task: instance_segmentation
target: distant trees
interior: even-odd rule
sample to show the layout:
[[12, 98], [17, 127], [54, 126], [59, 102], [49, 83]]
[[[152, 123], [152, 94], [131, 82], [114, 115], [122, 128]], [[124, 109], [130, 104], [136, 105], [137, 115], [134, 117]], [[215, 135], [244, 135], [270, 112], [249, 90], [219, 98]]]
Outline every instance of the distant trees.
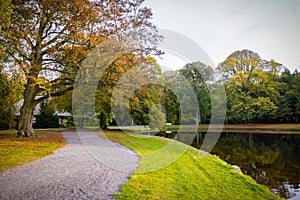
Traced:
[[[255, 52], [248, 50], [237, 51], [228, 56], [225, 61], [219, 64], [216, 71], [200, 62], [189, 63], [180, 70], [165, 72], [166, 85], [177, 83], [176, 78], [179, 73], [189, 82], [198, 98], [200, 113], [199, 123], [209, 123], [211, 116], [211, 108], [212, 100], [217, 93], [212, 96], [211, 90], [217, 87], [219, 83], [223, 83], [226, 91], [226, 109], [227, 107], [226, 120], [229, 123], [274, 123], [283, 122], [288, 123], [300, 121], [300, 74], [297, 70], [293, 73], [279, 63], [273, 60], [269, 61], [263, 59]], [[174, 93], [166, 88], [164, 94], [162, 104], [164, 108], [167, 121], [176, 124], [184, 120], [180, 110], [179, 98], [184, 98], [184, 87], [180, 89], [183, 93], [176, 97]], [[192, 114], [188, 118], [197, 121], [197, 114]], [[215, 80], [217, 74], [219, 80]], [[182, 87], [178, 85], [178, 88]]]
[[[147, 125], [155, 120], [154, 116], [159, 115], [159, 111], [162, 108], [158, 108], [156, 105], [160, 104], [161, 96], [161, 87], [158, 85], [152, 84], [148, 84], [143, 86], [139, 89], [135, 91], [134, 95], [130, 98], [130, 109], [129, 107], [130, 114], [135, 124], [140, 125]], [[154, 123], [158, 125], [158, 122]], [[161, 120], [164, 121], [164, 119]]]
[[214, 81], [214, 71], [211, 67], [204, 64], [200, 62], [194, 62], [184, 66], [183, 69], [179, 70], [180, 74], [182, 74], [189, 82], [189, 83], [192, 87], [197, 97], [199, 105], [200, 113], [195, 115], [195, 116], [197, 123], [208, 123], [210, 119], [211, 111], [211, 96], [208, 87], [211, 84], [209, 83]]
[[300, 73], [297, 71], [295, 71], [292, 75], [292, 79], [291, 84], [289, 89], [286, 93], [287, 103], [290, 109], [289, 108], [290, 112], [289, 117], [288, 119], [291, 121], [298, 122], [300, 122]]
[[164, 85], [162, 100], [162, 106], [163, 106], [166, 119], [167, 122], [174, 124], [179, 124], [180, 122], [180, 107], [179, 98], [181, 98], [181, 96], [176, 96], [169, 86], [169, 85], [176, 84], [176, 79], [178, 71], [167, 71], [163, 73]]
[[152, 129], [156, 130], [160, 130], [164, 127], [165, 123], [166, 122], [165, 115], [161, 110], [161, 105], [159, 104], [154, 104], [150, 109], [149, 113], [150, 117], [150, 122], [149, 127]]
[[[185, 123], [191, 124], [200, 123], [208, 123], [210, 119], [211, 111], [211, 97], [210, 92], [208, 88], [211, 84], [214, 79], [214, 73], [212, 68], [200, 62], [195, 62], [185, 65], [182, 69], [175, 71], [169, 71], [165, 72], [163, 77], [165, 86], [163, 98], [162, 105], [165, 110], [166, 120], [174, 124]], [[187, 116], [183, 116], [181, 112], [179, 100], [183, 101], [190, 102], [190, 96], [188, 93], [186, 87], [184, 83], [188, 84], [192, 89], [198, 100], [198, 105], [189, 105], [192, 106], [199, 106], [200, 113], [194, 113], [187, 111], [185, 115], [190, 114]], [[176, 90], [177, 95], [172, 91], [170, 85], [177, 89]]]
[[296, 119], [290, 115], [293, 109], [293, 93], [291, 84], [293, 78], [289, 71], [280, 64], [272, 60], [270, 61], [263, 60], [258, 54], [249, 50], [244, 50], [240, 51], [237, 51], [230, 55], [226, 60], [219, 64], [217, 69], [221, 76], [226, 86], [227, 102], [227, 118], [229, 122], [236, 123], [261, 122], [284, 122], [293, 121]]
[[[120, 99], [125, 97], [130, 100], [128, 109], [135, 124], [147, 125], [153, 121], [156, 123], [163, 120], [157, 120], [163, 117], [156, 104], [159, 104], [163, 110], [166, 121], [174, 124], [187, 123], [185, 124], [205, 123], [209, 123], [212, 115], [212, 102], [218, 103], [222, 106], [225, 106], [223, 99], [218, 97], [218, 92], [211, 92], [218, 89], [223, 85], [225, 86], [226, 96], [226, 105], [227, 111], [226, 118], [228, 123], [265, 123], [288, 122], [299, 122], [300, 118], [300, 75], [296, 70], [293, 74], [285, 67], [273, 60], [269, 61], [263, 59], [255, 52], [247, 50], [233, 52], [226, 60], [219, 64], [215, 72], [211, 67], [204, 64], [199, 61], [187, 64], [182, 69], [175, 71], [167, 71], [161, 74], [153, 68], [145, 70], [140, 69], [139, 72], [143, 72], [146, 74], [151, 74], [161, 80], [161, 86], [148, 84], [142, 86], [134, 92], [133, 96], [128, 96], [127, 90], [119, 91]], [[190, 95], [186, 92], [188, 91], [184, 83], [188, 84], [192, 89], [197, 98], [200, 112], [198, 113], [189, 112], [181, 113], [181, 107], [180, 102], [189, 102]], [[136, 77], [143, 78], [142, 73], [138, 73], [127, 77], [127, 88], [134, 87]], [[112, 113], [119, 117], [124, 124], [131, 124], [130, 119], [125, 116], [121, 117], [121, 113]], [[157, 119], [152, 118], [154, 112], [158, 117]], [[219, 113], [215, 113], [216, 118]], [[103, 89], [108, 87], [99, 87]], [[106, 108], [110, 108], [109, 107], [102, 105]], [[218, 112], [217, 108], [214, 112]], [[158, 123], [155, 126], [159, 127]]]
[[[114, 61], [109, 70], [105, 71], [98, 85], [96, 92], [96, 101], [95, 107], [98, 117], [100, 120], [100, 128], [105, 129], [111, 116], [114, 115], [120, 125], [128, 125], [134, 122], [137, 124], [149, 124], [150, 121], [149, 110], [152, 105], [159, 103], [161, 93], [158, 85], [154, 84], [144, 84], [148, 82], [151, 83], [159, 78], [161, 72], [155, 60], [151, 57], [142, 57], [130, 54], [131, 55], [125, 55]], [[114, 111], [112, 111], [111, 104], [114, 106]], [[131, 118], [125, 114], [130, 114]]]
[[[211, 95], [208, 87], [212, 84], [209, 82], [214, 80], [213, 69], [210, 67], [200, 62], [189, 63], [180, 70], [174, 71], [168, 71], [161, 73], [157, 63], [148, 58], [148, 64], [144, 67], [139, 66], [133, 74], [127, 73], [122, 77], [123, 84], [121, 88], [115, 87], [114, 90], [115, 96], [113, 104], [119, 105], [112, 111], [120, 125], [127, 125], [131, 124], [131, 119], [135, 124], [142, 125], [149, 125], [149, 127], [153, 129], [161, 127], [166, 121], [175, 124], [183, 123], [188, 124], [203, 123], [207, 123], [210, 121], [211, 109]], [[189, 104], [190, 102], [194, 102], [191, 98], [190, 92], [193, 92], [198, 100], [199, 105]], [[146, 80], [151, 80], [150, 84], [141, 85], [137, 88], [135, 88], [141, 79]], [[123, 116], [122, 111], [128, 109], [130, 116], [126, 115]], [[195, 112], [195, 106], [200, 106], [200, 112]], [[122, 100], [128, 100], [130, 104], [123, 103]], [[180, 101], [187, 104], [185, 106], [180, 105]], [[134, 88], [134, 92], [130, 94], [131, 88]], [[184, 107], [184, 113], [181, 112]], [[152, 83], [153, 79], [155, 83]]]

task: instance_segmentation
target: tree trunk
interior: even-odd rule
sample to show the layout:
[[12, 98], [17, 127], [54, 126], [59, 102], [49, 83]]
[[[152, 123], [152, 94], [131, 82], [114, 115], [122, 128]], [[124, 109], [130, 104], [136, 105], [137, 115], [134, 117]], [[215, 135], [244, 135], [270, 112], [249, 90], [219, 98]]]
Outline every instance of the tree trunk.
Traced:
[[196, 121], [196, 125], [199, 125], [201, 123], [201, 119], [200, 114], [197, 110], [195, 114]]
[[34, 129], [32, 127], [33, 112], [34, 108], [28, 107], [23, 105], [20, 112], [21, 112], [20, 121], [19, 120], [18, 130], [18, 134], [17, 132], [18, 137], [29, 137], [34, 135]]
[[102, 130], [107, 130], [106, 115], [107, 114], [102, 112], [101, 111], [100, 115], [99, 119], [100, 117], [99, 125]]
[[79, 128], [83, 128], [85, 118], [84, 120], [84, 117], [82, 117], [78, 120], [79, 124]]
[[36, 86], [33, 85], [33, 81], [29, 79], [27, 84], [25, 88], [24, 97], [24, 101], [22, 106], [20, 110], [20, 114], [21, 114], [18, 126], [18, 130], [17, 135], [19, 137], [29, 137], [34, 135], [34, 130], [32, 127], [33, 112], [37, 104], [37, 103], [35, 100], [36, 93], [37, 89]]

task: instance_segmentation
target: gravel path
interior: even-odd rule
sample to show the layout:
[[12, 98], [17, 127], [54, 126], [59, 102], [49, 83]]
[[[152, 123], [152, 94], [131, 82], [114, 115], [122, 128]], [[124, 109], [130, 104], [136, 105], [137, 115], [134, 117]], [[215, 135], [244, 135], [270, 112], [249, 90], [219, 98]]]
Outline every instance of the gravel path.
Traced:
[[75, 131], [67, 131], [63, 133], [66, 138], [68, 143], [64, 148], [57, 150], [54, 154], [31, 163], [5, 171], [0, 176], [0, 200], [9, 199], [31, 199], [100, 199], [113, 199], [111, 195], [120, 192], [120, 186], [128, 180], [128, 176], [137, 168], [139, 157], [132, 151], [125, 147], [105, 139], [99, 137], [91, 131], [81, 131], [78, 133]]

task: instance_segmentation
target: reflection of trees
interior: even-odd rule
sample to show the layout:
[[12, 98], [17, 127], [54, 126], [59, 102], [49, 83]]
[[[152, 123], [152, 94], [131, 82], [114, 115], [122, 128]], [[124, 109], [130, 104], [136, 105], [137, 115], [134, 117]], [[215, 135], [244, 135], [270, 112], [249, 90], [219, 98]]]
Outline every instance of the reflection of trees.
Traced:
[[277, 135], [249, 134], [223, 133], [217, 144], [211, 152], [220, 156], [220, 158], [231, 164], [234, 164], [240, 166], [243, 172], [255, 179], [258, 183], [263, 184], [274, 190], [277, 193], [284, 197], [289, 197], [290, 195], [284, 184], [292, 185], [295, 189], [299, 188], [300, 166], [299, 156], [300, 152], [299, 153], [300, 135]]

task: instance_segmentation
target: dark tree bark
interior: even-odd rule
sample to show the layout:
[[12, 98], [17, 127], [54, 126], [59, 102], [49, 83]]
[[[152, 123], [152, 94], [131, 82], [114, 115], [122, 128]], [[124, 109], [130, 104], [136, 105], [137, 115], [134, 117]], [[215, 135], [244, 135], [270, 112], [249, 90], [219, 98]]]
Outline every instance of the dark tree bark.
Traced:
[[32, 126], [33, 110], [35, 109], [28, 106], [23, 105], [20, 112], [21, 112], [21, 115], [18, 127], [18, 131], [17, 133], [18, 137], [29, 137], [34, 135], [34, 128], [33, 130]]
[[29, 137], [34, 135], [34, 130], [32, 127], [33, 112], [36, 106], [39, 102], [38, 100], [35, 100], [35, 98], [37, 91], [38, 88], [37, 87], [33, 85], [33, 81], [30, 78], [26, 86], [26, 89], [24, 95], [24, 101], [22, 106], [20, 110], [20, 114], [21, 114], [18, 126], [18, 131], [17, 133], [18, 137]]
[[100, 117], [99, 125], [102, 130], [107, 130], [108, 128], [107, 129], [106, 117], [106, 113], [101, 112], [100, 115], [99, 119]]

